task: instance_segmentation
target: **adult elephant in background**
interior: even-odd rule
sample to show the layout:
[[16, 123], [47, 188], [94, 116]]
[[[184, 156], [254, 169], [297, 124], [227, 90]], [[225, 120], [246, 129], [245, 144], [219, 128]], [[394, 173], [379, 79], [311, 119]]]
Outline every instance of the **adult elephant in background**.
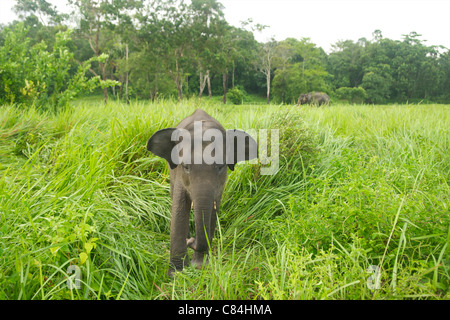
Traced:
[[[257, 157], [257, 143], [249, 134], [239, 130], [225, 130], [219, 122], [199, 108], [190, 116], [179, 123], [176, 128], [168, 128], [157, 131], [147, 142], [147, 149], [156, 155], [166, 159], [170, 167], [170, 180], [172, 204], [170, 234], [170, 260], [169, 275], [173, 275], [173, 271], [179, 271], [189, 264], [188, 247], [192, 248], [194, 252], [191, 262], [196, 268], [201, 268], [211, 245], [220, 206], [221, 198], [227, 176], [227, 167], [233, 170], [236, 163], [240, 161], [250, 160]], [[189, 220], [191, 207], [194, 211], [195, 237], [190, 237]]]
[[330, 98], [326, 93], [316, 92], [311, 92], [306, 94], [302, 94], [299, 96], [297, 104], [299, 105], [308, 104], [313, 105], [320, 106], [324, 104], [329, 104], [330, 102]]

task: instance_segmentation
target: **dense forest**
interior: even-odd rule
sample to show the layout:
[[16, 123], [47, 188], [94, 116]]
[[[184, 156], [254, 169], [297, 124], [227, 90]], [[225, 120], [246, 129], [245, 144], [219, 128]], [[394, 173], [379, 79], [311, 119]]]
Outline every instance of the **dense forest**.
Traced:
[[73, 10], [70, 15], [61, 13], [46, 0], [17, 0], [14, 9], [20, 20], [0, 27], [0, 103], [37, 104], [57, 107], [65, 104], [76, 96], [90, 92], [101, 93], [106, 101], [110, 98], [131, 99], [148, 99], [220, 96], [223, 102], [240, 103], [256, 97], [279, 103], [295, 103], [299, 94], [314, 91], [326, 92], [335, 100], [372, 103], [432, 101], [450, 103], [450, 50], [442, 46], [428, 46], [415, 31], [405, 35], [401, 41], [384, 38], [381, 30], [374, 30], [372, 39], [337, 41], [329, 55], [309, 38], [288, 38], [282, 41], [272, 40], [262, 43], [255, 40], [254, 34], [268, 27], [249, 20], [242, 22], [241, 27], [232, 26], [225, 19], [222, 4], [216, 0], [67, 0]]

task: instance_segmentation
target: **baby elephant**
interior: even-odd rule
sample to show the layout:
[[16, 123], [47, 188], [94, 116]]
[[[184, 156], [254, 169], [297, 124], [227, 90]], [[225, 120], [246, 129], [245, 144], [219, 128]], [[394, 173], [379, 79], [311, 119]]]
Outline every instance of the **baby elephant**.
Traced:
[[299, 97], [297, 104], [299, 105], [308, 104], [315, 105], [319, 106], [323, 104], [329, 104], [330, 100], [330, 97], [325, 93], [315, 92], [311, 92], [307, 94], [301, 94]]
[[[201, 268], [207, 255], [215, 229], [222, 195], [227, 175], [227, 167], [233, 170], [237, 162], [257, 158], [257, 143], [249, 134], [239, 130], [225, 130], [219, 122], [199, 108], [191, 115], [183, 120], [174, 128], [168, 128], [157, 131], [147, 142], [147, 150], [167, 160], [170, 167], [170, 181], [172, 204], [170, 234], [170, 260], [169, 275], [172, 276], [175, 270], [179, 271], [189, 264], [187, 248], [191, 247], [194, 251], [191, 263], [198, 268]], [[193, 207], [194, 212], [195, 230], [195, 237], [190, 237], [189, 224], [190, 211]]]

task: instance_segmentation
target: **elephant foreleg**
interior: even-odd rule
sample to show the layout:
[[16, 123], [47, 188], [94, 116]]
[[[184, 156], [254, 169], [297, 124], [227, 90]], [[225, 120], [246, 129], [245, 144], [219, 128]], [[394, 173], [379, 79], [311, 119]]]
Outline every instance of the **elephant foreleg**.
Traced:
[[186, 238], [189, 237], [189, 218], [191, 203], [191, 201], [185, 189], [180, 184], [176, 184], [173, 186], [171, 219], [170, 234], [170, 260], [169, 275], [172, 275], [175, 270], [180, 271], [184, 267], [189, 265], [189, 259], [187, 249]]

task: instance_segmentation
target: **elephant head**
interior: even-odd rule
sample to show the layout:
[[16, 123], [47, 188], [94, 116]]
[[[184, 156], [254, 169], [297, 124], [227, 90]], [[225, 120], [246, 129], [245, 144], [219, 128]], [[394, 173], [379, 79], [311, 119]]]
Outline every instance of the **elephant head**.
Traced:
[[299, 96], [298, 103], [296, 104], [302, 105], [310, 102], [311, 98], [311, 94], [309, 93], [307, 94], [302, 94]]
[[[176, 128], [168, 128], [157, 131], [147, 142], [147, 149], [156, 155], [166, 159], [170, 167], [172, 205], [171, 220], [171, 243], [170, 256], [171, 267], [168, 274], [172, 274], [173, 270], [180, 270], [190, 262], [187, 253], [187, 247], [193, 248], [194, 254], [191, 263], [197, 267], [201, 267], [211, 242], [215, 230], [217, 215], [219, 211], [222, 194], [227, 176], [227, 168], [234, 170], [235, 163], [245, 160], [250, 160], [257, 157], [257, 143], [249, 134], [239, 130], [225, 130], [220, 123], [202, 110], [197, 110], [194, 114], [180, 122]], [[194, 212], [195, 232], [195, 237], [190, 237], [189, 224], [189, 215], [192, 207]]]

